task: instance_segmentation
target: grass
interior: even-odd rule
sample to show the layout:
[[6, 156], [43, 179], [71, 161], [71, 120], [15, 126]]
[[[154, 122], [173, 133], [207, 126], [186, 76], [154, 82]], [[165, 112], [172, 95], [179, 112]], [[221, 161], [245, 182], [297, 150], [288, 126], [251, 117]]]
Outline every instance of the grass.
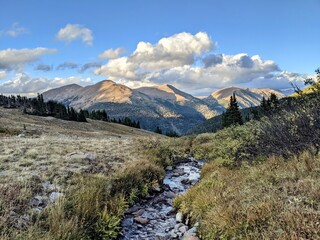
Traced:
[[[6, 109], [0, 108], [0, 126], [7, 131], [0, 131], [0, 223], [0, 239], [115, 239], [119, 232], [119, 223], [124, 212], [127, 207], [142, 196], [148, 194], [148, 190], [162, 179], [163, 171], [162, 167], [154, 162], [148, 160], [142, 145], [152, 145], [155, 141], [160, 142], [166, 138], [143, 130], [135, 129], [116, 124], [90, 120], [86, 123], [78, 123], [49, 118], [25, 115], [16, 109]], [[39, 214], [30, 204], [31, 199], [38, 195], [43, 197], [48, 204]], [[65, 194], [55, 203], [50, 203], [48, 197], [53, 190]], [[46, 189], [42, 186], [46, 181], [54, 185], [53, 189]], [[94, 160], [87, 160], [84, 156], [88, 153], [94, 156]], [[134, 183], [129, 189], [128, 182]]]
[[236, 169], [226, 168], [214, 162], [209, 163], [202, 169], [202, 181], [184, 195], [175, 199], [175, 205], [194, 222], [200, 221], [199, 231], [203, 239], [317, 239], [320, 235], [320, 158], [312, 153], [306, 152], [287, 160], [276, 157], [270, 157], [267, 161], [253, 166], [243, 165]]

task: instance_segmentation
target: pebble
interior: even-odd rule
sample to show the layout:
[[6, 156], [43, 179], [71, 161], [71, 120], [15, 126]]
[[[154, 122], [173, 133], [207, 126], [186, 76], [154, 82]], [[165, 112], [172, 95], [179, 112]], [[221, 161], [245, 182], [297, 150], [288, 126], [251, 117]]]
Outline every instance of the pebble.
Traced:
[[123, 228], [121, 233], [122, 237], [121, 239], [127, 240], [131, 239], [162, 240], [183, 239], [190, 240], [198, 240], [195, 227], [189, 229], [186, 223], [183, 222], [183, 214], [180, 212], [176, 213], [173, 207], [173, 198], [177, 195], [183, 194], [193, 184], [200, 178], [200, 172], [201, 164], [195, 161], [186, 161], [173, 168], [171, 165], [166, 168], [166, 173], [162, 187], [152, 189], [153, 193], [153, 196], [143, 199], [138, 203], [127, 210], [124, 218], [121, 224]]
[[140, 216], [136, 217], [134, 219], [136, 222], [144, 225], [148, 223], [150, 221], [146, 218], [144, 218]]
[[183, 216], [181, 212], [178, 212], [176, 215], [176, 222], [180, 222], [180, 224], [183, 220]]
[[43, 206], [45, 203], [44, 197], [40, 196], [36, 196], [32, 198], [30, 202], [30, 204], [32, 207], [36, 207]]

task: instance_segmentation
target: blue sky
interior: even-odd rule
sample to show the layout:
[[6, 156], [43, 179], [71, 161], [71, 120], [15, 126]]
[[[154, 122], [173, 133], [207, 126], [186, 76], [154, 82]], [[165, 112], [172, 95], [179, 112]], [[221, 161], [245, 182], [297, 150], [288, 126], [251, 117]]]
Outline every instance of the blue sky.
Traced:
[[[153, 1], [124, 0], [114, 1], [92, 0], [65, 1], [33, 0], [0, 0], [0, 92], [30, 94], [73, 82], [86, 85], [108, 78], [132, 87], [169, 83], [188, 92], [198, 95], [208, 94], [215, 89], [228, 86], [287, 88], [290, 82], [300, 82], [307, 75], [313, 74], [320, 64], [320, 17], [320, 0], [302, 0], [264, 1], [244, 0], [208, 1], [204, 0], [190, 1], [171, 0]], [[121, 48], [120, 55], [100, 59], [98, 55], [109, 49]], [[151, 44], [138, 49], [137, 46], [140, 41]], [[160, 40], [164, 38], [169, 42], [165, 50]], [[84, 64], [93, 66], [84, 71], [80, 71]], [[204, 67], [206, 61], [208, 65]]]

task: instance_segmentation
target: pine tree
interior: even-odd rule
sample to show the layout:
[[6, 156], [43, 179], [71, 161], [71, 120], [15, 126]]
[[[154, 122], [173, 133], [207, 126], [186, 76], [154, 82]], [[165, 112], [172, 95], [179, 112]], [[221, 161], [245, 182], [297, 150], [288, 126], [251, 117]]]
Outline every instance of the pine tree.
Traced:
[[80, 111], [78, 115], [77, 120], [79, 122], [87, 122], [85, 115], [85, 113], [81, 108]]
[[229, 126], [238, 124], [242, 125], [243, 123], [242, 117], [240, 111], [239, 112], [239, 107], [236, 98], [235, 94], [234, 92], [230, 99], [229, 105], [226, 111], [222, 116], [222, 127], [229, 127]]
[[271, 93], [270, 98], [270, 104], [271, 108], [277, 108], [279, 105], [279, 101], [277, 97], [274, 93]]
[[155, 132], [155, 133], [162, 134], [162, 131], [159, 126], [157, 126]]
[[264, 113], [269, 112], [270, 108], [270, 101], [266, 100], [264, 96], [263, 97], [260, 104], [261, 109]]

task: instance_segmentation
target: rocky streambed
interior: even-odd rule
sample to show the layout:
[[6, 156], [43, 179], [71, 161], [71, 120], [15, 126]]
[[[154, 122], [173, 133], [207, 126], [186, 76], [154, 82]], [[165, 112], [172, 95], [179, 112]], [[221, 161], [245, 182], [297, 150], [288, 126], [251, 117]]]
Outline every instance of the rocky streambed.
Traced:
[[173, 198], [177, 195], [183, 194], [184, 192], [198, 181], [200, 177], [200, 170], [203, 164], [203, 163], [194, 159], [190, 158], [174, 167], [167, 167], [163, 184], [159, 189], [155, 189], [153, 195], [143, 200], [128, 209], [122, 222], [121, 240], [158, 240], [177, 239], [194, 240], [198, 239], [196, 235], [196, 226], [189, 227], [184, 220], [181, 213], [177, 213], [173, 207]]

